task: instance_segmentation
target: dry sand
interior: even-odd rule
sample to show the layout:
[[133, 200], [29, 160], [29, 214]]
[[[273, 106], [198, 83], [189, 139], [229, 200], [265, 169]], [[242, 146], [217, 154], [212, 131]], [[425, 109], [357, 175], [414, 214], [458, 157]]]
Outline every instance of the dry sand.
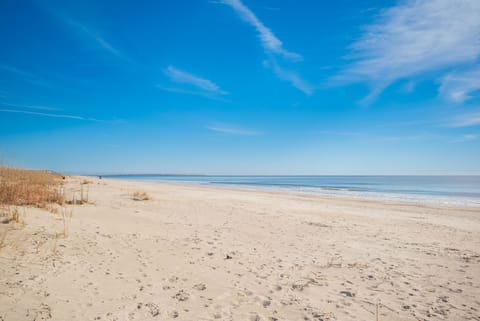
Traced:
[[[61, 214], [53, 214], [37, 209], [21, 210], [25, 225], [0, 225], [0, 241], [8, 229], [0, 253], [0, 320], [264, 320], [375, 320], [376, 303], [379, 303], [379, 320], [480, 320], [480, 215], [479, 210], [389, 203], [293, 194], [237, 190], [211, 187], [94, 179], [87, 186], [91, 204], [67, 206], [66, 237], [62, 237], [64, 221]], [[153, 199], [145, 201], [132, 200], [131, 194], [136, 191], [146, 191]], [[67, 184], [67, 190], [79, 189], [81, 177], [72, 177]]]

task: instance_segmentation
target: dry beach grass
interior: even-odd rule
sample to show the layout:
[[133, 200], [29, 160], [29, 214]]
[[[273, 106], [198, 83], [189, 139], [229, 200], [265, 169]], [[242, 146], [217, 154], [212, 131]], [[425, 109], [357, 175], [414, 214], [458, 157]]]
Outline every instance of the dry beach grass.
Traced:
[[19, 212], [18, 207], [32, 206], [34, 207], [55, 210], [54, 204], [61, 205], [64, 201], [64, 196], [61, 188], [63, 176], [48, 171], [40, 170], [27, 170], [8, 167], [0, 166], [0, 214], [8, 219], [19, 221]]
[[43, 209], [47, 204], [54, 203], [61, 204], [63, 201], [63, 196], [59, 187], [62, 182], [62, 176], [45, 170], [27, 170], [1, 166], [0, 169], [0, 205], [15, 206], [35, 206]]

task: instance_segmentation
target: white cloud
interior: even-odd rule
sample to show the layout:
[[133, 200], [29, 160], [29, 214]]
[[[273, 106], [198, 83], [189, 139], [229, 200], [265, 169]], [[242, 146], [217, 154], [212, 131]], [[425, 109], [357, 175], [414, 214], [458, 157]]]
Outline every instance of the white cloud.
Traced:
[[286, 69], [277, 64], [273, 59], [268, 60], [264, 62], [264, 67], [271, 68], [277, 77], [281, 79], [289, 82], [296, 88], [308, 95], [311, 95], [314, 91], [314, 87], [306, 81], [301, 78], [297, 73], [291, 70]]
[[474, 141], [480, 139], [480, 135], [476, 134], [465, 134], [457, 137], [455, 137], [449, 142], [454, 143], [460, 143]]
[[467, 127], [476, 126], [480, 125], [480, 112], [473, 112], [471, 113], [464, 114], [458, 116], [448, 123], [448, 127]]
[[4, 70], [17, 75], [21, 76], [25, 78], [29, 78], [33, 79], [37, 78], [37, 76], [25, 71], [19, 69], [13, 66], [8, 65], [0, 64], [0, 69]]
[[463, 140], [465, 141], [469, 141], [476, 140], [480, 138], [480, 135], [474, 134], [467, 134], [463, 136]]
[[0, 70], [6, 71], [14, 75], [15, 75], [25, 81], [35, 85], [40, 85], [40, 86], [49, 88], [53, 86], [51, 84], [40, 77], [32, 73], [22, 70], [10, 65], [0, 64]]
[[260, 40], [262, 45], [267, 52], [282, 56], [295, 61], [302, 60], [302, 56], [296, 53], [286, 50], [283, 46], [282, 41], [277, 38], [270, 29], [265, 26], [252, 11], [239, 0], [224, 0], [220, 2], [226, 4], [231, 7], [238, 13], [240, 17], [248, 23], [255, 28], [259, 35]]
[[62, 118], [78, 120], [91, 121], [99, 122], [101, 120], [99, 120], [92, 118], [88, 118], [80, 116], [63, 114], [58, 114], [48, 113], [29, 111], [22, 110], [4, 109], [0, 109], [0, 112], [13, 113], [25, 114], [30, 115], [47, 117], [56, 118]]
[[48, 106], [32, 105], [13, 104], [12, 103], [0, 102], [0, 105], [18, 108], [24, 108], [28, 109], [43, 110], [56, 111], [63, 110], [58, 108]]
[[346, 136], [357, 137], [366, 136], [369, 134], [362, 132], [343, 131], [336, 131], [323, 130], [314, 132], [322, 135], [337, 136]]
[[79, 33], [83, 34], [87, 38], [93, 42], [99, 47], [113, 55], [125, 61], [131, 63], [135, 63], [122, 52], [116, 48], [109, 42], [92, 29], [83, 24], [68, 17], [60, 15], [55, 15], [58, 17], [73, 29]]
[[249, 130], [228, 124], [212, 124], [205, 127], [209, 130], [225, 134], [231, 135], [248, 136], [252, 136], [259, 135], [262, 133], [261, 132]]
[[[225, 95], [229, 93], [223, 90], [216, 84], [210, 80], [194, 75], [185, 71], [183, 71], [172, 66], [169, 66], [165, 71], [165, 73], [172, 82], [189, 85], [194, 87], [200, 90], [204, 93], [219, 95]], [[181, 89], [180, 89], [177, 91], [186, 91]]]
[[256, 30], [259, 36], [260, 42], [265, 52], [268, 56], [268, 62], [263, 65], [269, 67], [275, 74], [279, 78], [289, 82], [296, 88], [307, 94], [313, 94], [314, 88], [309, 83], [300, 77], [300, 75], [292, 70], [286, 68], [279, 65], [275, 58], [278, 57], [290, 62], [297, 62], [303, 60], [303, 58], [300, 54], [289, 51], [283, 47], [283, 43], [248, 7], [243, 4], [241, 0], [221, 0], [215, 3], [220, 3], [225, 4], [234, 9], [239, 16]]
[[441, 86], [439, 90], [441, 95], [452, 101], [457, 102], [463, 102], [471, 98], [473, 93], [480, 90], [480, 65], [478, 65], [471, 69], [462, 71], [458, 71], [452, 72], [443, 77], [441, 81]]
[[351, 46], [352, 52], [351, 56], [355, 61], [350, 65], [339, 75], [333, 80], [343, 83], [367, 81], [372, 89], [369, 99], [373, 98], [389, 85], [399, 79], [413, 77], [424, 73], [444, 70], [449, 67], [474, 63], [478, 60], [480, 53], [480, 1], [476, 0], [408, 0], [400, 2], [397, 6], [385, 10], [379, 15], [374, 23], [366, 27], [362, 37]]

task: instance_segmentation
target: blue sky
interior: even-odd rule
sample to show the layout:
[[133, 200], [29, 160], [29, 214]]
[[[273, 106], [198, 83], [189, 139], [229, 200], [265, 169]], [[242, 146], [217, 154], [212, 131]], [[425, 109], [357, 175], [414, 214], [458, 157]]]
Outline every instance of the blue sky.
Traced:
[[476, 0], [382, 1], [339, 0], [334, 2], [286, 0], [72, 1], [33, 1], [2, 0], [0, 6], [0, 161], [10, 165], [78, 173], [128, 173], [275, 174], [480, 174], [480, 2]]

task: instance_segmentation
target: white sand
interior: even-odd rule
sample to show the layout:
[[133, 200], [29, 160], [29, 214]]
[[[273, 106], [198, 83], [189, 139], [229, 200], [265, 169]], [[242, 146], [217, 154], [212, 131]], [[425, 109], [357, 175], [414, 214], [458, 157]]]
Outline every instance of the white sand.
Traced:
[[[0, 225], [0, 240], [8, 228], [0, 256], [0, 320], [211, 320], [375, 320], [375, 303], [380, 302], [380, 320], [480, 320], [480, 214], [478, 210], [387, 203], [303, 195], [238, 190], [197, 186], [90, 179], [94, 182], [88, 185], [89, 198], [94, 204], [68, 206], [67, 213], [73, 208], [72, 218], [66, 218], [67, 237], [55, 236], [63, 231], [63, 216], [36, 209], [26, 209], [23, 217], [26, 225]], [[136, 201], [129, 195], [135, 191], [146, 191], [153, 200]], [[79, 189], [81, 177], [69, 178], [68, 189]]]

